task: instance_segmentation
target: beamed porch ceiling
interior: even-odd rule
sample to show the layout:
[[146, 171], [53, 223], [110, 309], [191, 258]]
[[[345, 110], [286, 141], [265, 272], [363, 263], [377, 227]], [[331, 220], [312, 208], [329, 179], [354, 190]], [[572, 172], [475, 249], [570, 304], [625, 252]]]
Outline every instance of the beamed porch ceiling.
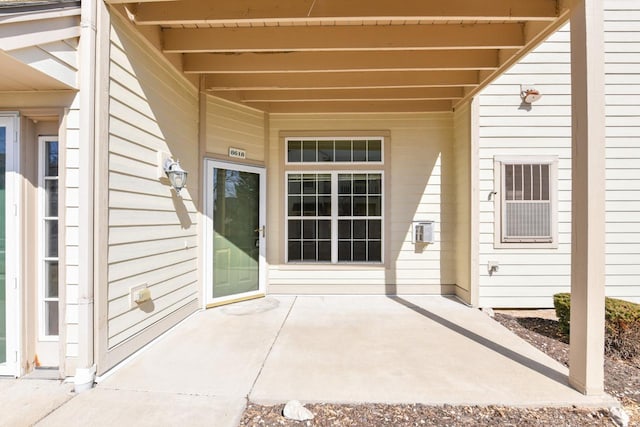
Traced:
[[213, 95], [272, 113], [301, 112], [399, 112], [450, 111], [472, 96], [568, 19], [569, 1], [559, 0], [217, 0], [181, 0], [128, 2], [119, 0], [109, 0], [114, 7], [125, 8], [128, 16], [146, 34], [154, 34], [166, 56], [181, 55], [182, 72], [199, 76], [202, 89]]

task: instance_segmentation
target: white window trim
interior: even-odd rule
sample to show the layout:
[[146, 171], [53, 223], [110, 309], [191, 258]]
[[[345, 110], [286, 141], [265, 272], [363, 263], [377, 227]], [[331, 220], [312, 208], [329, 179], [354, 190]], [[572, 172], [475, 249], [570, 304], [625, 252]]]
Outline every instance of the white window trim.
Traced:
[[[46, 276], [45, 261], [60, 261], [60, 252], [57, 257], [46, 257], [45, 228], [45, 219], [53, 219], [54, 217], [45, 217], [46, 201], [45, 182], [46, 142], [58, 142], [58, 150], [60, 150], [59, 138], [56, 136], [40, 136], [38, 139], [38, 225], [39, 230], [38, 236], [38, 329], [39, 341], [54, 342], [59, 341], [59, 335], [47, 335], [45, 327], [46, 317], [45, 301], [46, 289]], [[58, 283], [58, 298], [55, 299], [49, 298], [50, 301], [57, 300], [58, 304], [59, 316], [61, 307], [60, 298], [60, 283]], [[58, 222], [58, 237], [61, 231], [59, 226], [60, 208], [60, 204], [58, 207], [58, 214], [55, 218]], [[58, 184], [60, 183], [60, 173], [58, 173]], [[58, 185], [58, 192], [60, 192], [60, 188]], [[60, 269], [60, 263], [57, 268]], [[60, 171], [60, 163], [58, 167]]]
[[[331, 167], [331, 165], [342, 168], [346, 165], [367, 166], [374, 167], [378, 165], [383, 166], [385, 162], [385, 137], [376, 135], [374, 136], [334, 136], [312, 137], [313, 136], [296, 137], [292, 136], [284, 138], [284, 156], [285, 166], [313, 166], [324, 165], [321, 167]], [[288, 157], [288, 143], [290, 140], [297, 141], [315, 141], [356, 140], [375, 140], [377, 139], [381, 140], [381, 160], [373, 162], [352, 162], [303, 162], [289, 162]]]
[[[383, 169], [351, 170], [338, 169], [308, 170], [287, 170], [284, 175], [284, 210], [285, 214], [284, 229], [284, 244], [285, 264], [298, 266], [303, 265], [309, 265], [313, 266], [322, 265], [329, 266], [354, 265], [377, 266], [384, 265], [385, 261], [385, 180]], [[290, 218], [288, 214], [288, 176], [294, 174], [327, 174], [331, 176], [331, 201], [332, 211], [330, 217], [320, 217], [316, 216], [302, 217], [302, 219], [315, 219], [317, 220], [330, 219], [331, 223], [331, 261], [318, 261], [314, 262], [306, 261], [289, 261], [288, 246], [288, 221]], [[337, 208], [338, 204], [338, 193], [334, 190], [338, 188], [338, 176], [342, 174], [381, 174], [381, 213], [380, 217], [363, 216], [353, 217], [355, 216], [345, 217], [339, 216]], [[340, 218], [363, 219], [361, 220], [376, 219], [381, 219], [381, 261], [363, 261], [339, 262], [337, 258], [338, 254], [338, 230], [337, 223]], [[339, 163], [343, 167], [345, 163]]]
[[[494, 210], [494, 249], [504, 248], [515, 249], [519, 248], [538, 249], [554, 249], [558, 248], [558, 156], [554, 155], [501, 155], [499, 156], [494, 156], [494, 188], [493, 192]], [[502, 190], [503, 186], [502, 167], [504, 163], [527, 164], [547, 164], [550, 166], [549, 171], [549, 178], [550, 186], [549, 193], [551, 209], [551, 242], [504, 242], [502, 235], [503, 230], [502, 217], [502, 196], [503, 198]]]

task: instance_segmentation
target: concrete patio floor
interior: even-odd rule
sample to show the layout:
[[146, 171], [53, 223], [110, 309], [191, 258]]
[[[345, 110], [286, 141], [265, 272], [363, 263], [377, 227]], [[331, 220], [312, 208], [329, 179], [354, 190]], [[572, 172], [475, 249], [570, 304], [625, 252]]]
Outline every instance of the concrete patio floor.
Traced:
[[567, 386], [567, 369], [531, 346], [481, 312], [444, 297], [314, 296], [270, 297], [199, 312], [108, 375], [93, 389], [61, 402], [57, 410], [44, 412], [38, 425], [46, 426], [73, 425], [200, 425], [235, 426], [248, 400], [258, 403], [275, 404], [297, 399], [303, 402], [460, 404], [526, 406], [618, 406], [610, 396], [584, 396]]

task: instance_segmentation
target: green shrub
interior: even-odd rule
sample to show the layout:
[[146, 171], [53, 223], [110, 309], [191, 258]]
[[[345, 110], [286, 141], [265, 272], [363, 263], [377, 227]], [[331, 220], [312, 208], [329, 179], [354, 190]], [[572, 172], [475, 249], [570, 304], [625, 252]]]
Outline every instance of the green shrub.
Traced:
[[559, 293], [554, 295], [554, 305], [557, 317], [559, 321], [559, 325], [562, 332], [568, 335], [570, 328], [570, 293]]
[[606, 298], [605, 303], [605, 350], [609, 353], [614, 353], [624, 359], [630, 359], [640, 355], [640, 305], [626, 301], [610, 298]]
[[[629, 359], [640, 356], [640, 305], [617, 299], [607, 297], [605, 300], [605, 352], [608, 354], [614, 354], [624, 359]], [[570, 328], [570, 293], [559, 293], [554, 296], [554, 305], [562, 332], [569, 334]]]

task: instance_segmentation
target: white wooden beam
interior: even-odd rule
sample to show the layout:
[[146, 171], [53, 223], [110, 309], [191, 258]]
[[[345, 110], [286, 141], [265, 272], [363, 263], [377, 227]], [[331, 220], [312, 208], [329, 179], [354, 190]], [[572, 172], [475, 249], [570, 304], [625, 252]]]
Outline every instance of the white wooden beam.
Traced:
[[572, 110], [572, 218], [570, 363], [569, 383], [581, 393], [598, 395], [604, 393], [604, 351], [605, 243], [605, 117], [603, 0], [574, 0], [571, 17]]
[[80, 36], [80, 21], [78, 16], [73, 15], [38, 21], [19, 22], [0, 25], [0, 39], [2, 42], [0, 49], [6, 51], [10, 51], [73, 38]]
[[163, 30], [163, 51], [168, 52], [222, 52], [297, 51], [301, 50], [312, 51], [334, 50], [339, 51], [366, 50], [396, 50], [457, 49], [517, 49], [525, 45], [524, 23], [503, 23], [501, 24], [467, 24], [382, 26], [300, 26], [278, 27], [202, 28], [167, 28]]
[[11, 8], [9, 8], [9, 13], [4, 9], [0, 9], [0, 25], [19, 22], [19, 23], [23, 23], [31, 21], [43, 21], [51, 19], [72, 16], [80, 16], [80, 7], [74, 4], [70, 4], [59, 8], [44, 10], [26, 10], [21, 12]]
[[185, 54], [183, 62], [183, 72], [188, 73], [286, 73], [299, 72], [382, 71], [437, 70], [493, 70], [499, 67], [498, 50], [454, 50], [452, 51], [425, 51], [353, 52], [318, 52], [240, 53], [231, 55], [220, 53], [196, 54]]
[[65, 63], [54, 57], [47, 52], [37, 47], [31, 47], [8, 52], [8, 54], [17, 60], [57, 80], [65, 85], [69, 88], [79, 89], [78, 82], [79, 74], [76, 68]]
[[197, 24], [251, 22], [308, 22], [368, 20], [408, 19], [444, 21], [461, 20], [507, 20], [512, 21], [535, 20], [555, 20], [558, 12], [558, 0], [494, 0], [486, 2], [463, 0], [436, 1], [410, 0], [392, 2], [387, 0], [325, 0], [321, 1], [307, 0], [281, 0], [277, 2], [248, 0], [233, 0], [212, 2], [207, 0], [183, 0], [178, 2], [157, 3], [141, 3], [138, 7], [135, 20], [141, 24]]
[[229, 90], [258, 89], [264, 90], [291, 89], [316, 89], [381, 88], [473, 86], [478, 84], [478, 71], [415, 71], [408, 72], [394, 71], [392, 72], [379, 72], [357, 73], [348, 72], [336, 73], [281, 73], [259, 74], [214, 74], [206, 75], [205, 82], [205, 89]]

